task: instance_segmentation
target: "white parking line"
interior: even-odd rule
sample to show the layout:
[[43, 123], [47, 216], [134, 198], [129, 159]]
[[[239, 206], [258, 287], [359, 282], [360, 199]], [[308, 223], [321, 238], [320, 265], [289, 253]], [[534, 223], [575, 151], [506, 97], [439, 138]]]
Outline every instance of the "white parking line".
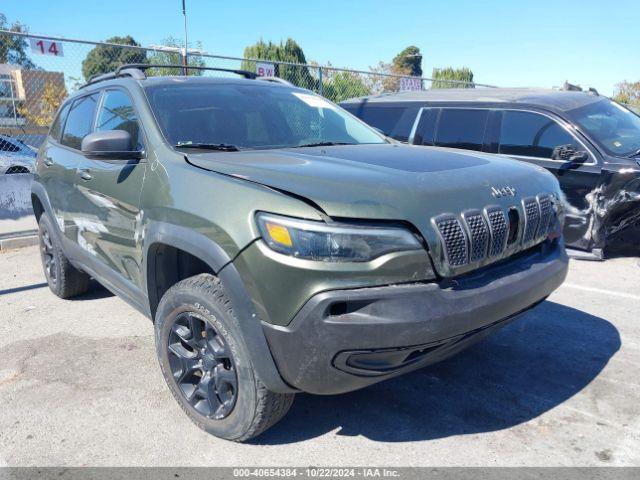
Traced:
[[640, 301], [640, 295], [636, 295], [622, 292], [618, 292], [609, 290], [592, 287], [583, 286], [569, 283], [564, 283], [561, 288], [565, 287], [584, 291], [596, 293], [608, 296], [616, 297], [635, 300]]

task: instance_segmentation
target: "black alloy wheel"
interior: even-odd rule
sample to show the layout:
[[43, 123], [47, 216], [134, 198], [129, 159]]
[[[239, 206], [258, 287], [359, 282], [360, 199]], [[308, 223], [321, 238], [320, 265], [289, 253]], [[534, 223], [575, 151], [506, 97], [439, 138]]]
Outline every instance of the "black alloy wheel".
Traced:
[[167, 347], [171, 372], [183, 396], [196, 411], [209, 418], [218, 420], [227, 417], [232, 411], [236, 402], [238, 387], [235, 363], [229, 346], [217, 329], [198, 313], [192, 312], [180, 312], [173, 321]]

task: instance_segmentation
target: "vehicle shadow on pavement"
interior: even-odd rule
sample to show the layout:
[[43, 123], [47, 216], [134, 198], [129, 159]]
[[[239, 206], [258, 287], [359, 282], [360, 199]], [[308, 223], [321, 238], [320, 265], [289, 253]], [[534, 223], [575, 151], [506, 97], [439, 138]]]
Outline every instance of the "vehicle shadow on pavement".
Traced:
[[[68, 299], [68, 301], [75, 301], [79, 300], [83, 301], [100, 299], [114, 296], [115, 295], [96, 281], [92, 279], [90, 282], [88, 291], [82, 295]], [[49, 287], [45, 281], [37, 284], [26, 285], [0, 290], [0, 296], [23, 292]]]
[[95, 280], [91, 278], [88, 291], [81, 295], [67, 299], [67, 301], [77, 301], [96, 300], [111, 297], [115, 295], [105, 287]]
[[337, 435], [356, 436], [361, 435], [374, 441], [393, 442], [428, 440], [464, 434], [497, 431], [526, 422], [558, 406], [589, 384], [602, 370], [621, 345], [618, 330], [606, 320], [557, 303], [546, 301], [538, 307], [479, 344], [444, 362], [349, 394], [329, 396], [298, 395], [290, 412], [281, 422], [251, 443], [258, 444], [284, 444], [310, 439], [338, 429]]
[[5, 289], [0, 290], [0, 296], [29, 291], [47, 287], [47, 282], [42, 282], [42, 283], [27, 285]]

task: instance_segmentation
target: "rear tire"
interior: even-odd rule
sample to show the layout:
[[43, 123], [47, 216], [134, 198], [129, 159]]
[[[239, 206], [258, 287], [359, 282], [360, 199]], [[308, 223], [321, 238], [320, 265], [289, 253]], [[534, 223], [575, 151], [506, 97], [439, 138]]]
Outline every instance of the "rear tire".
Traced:
[[50, 289], [56, 296], [65, 299], [80, 295], [84, 293], [88, 290], [89, 286], [90, 277], [73, 266], [64, 254], [55, 236], [51, 221], [45, 212], [43, 213], [39, 221], [39, 241], [42, 264], [46, 279]]
[[294, 399], [294, 394], [282, 394], [270, 391], [257, 377], [235, 315], [221, 283], [217, 277], [209, 274], [200, 274], [178, 282], [163, 295], [155, 317], [156, 343], [157, 354], [162, 371], [171, 392], [183, 410], [198, 427], [220, 438], [240, 442], [253, 438], [277, 423], [287, 413]]

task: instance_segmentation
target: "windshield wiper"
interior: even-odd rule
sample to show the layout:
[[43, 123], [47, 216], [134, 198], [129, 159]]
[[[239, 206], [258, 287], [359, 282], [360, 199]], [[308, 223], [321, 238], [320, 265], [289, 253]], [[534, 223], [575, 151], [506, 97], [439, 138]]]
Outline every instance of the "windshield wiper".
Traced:
[[628, 156], [628, 158], [633, 158], [639, 156], [640, 156], [640, 149], [637, 150], [633, 153]]
[[291, 148], [293, 148], [315, 147], [320, 146], [327, 146], [348, 145], [355, 145], [355, 143], [343, 142], [338, 142], [325, 141], [321, 142], [311, 143], [299, 145]]
[[174, 147], [179, 148], [184, 148], [201, 149], [223, 151], [238, 151], [241, 149], [233, 144], [217, 143], [178, 142]]

